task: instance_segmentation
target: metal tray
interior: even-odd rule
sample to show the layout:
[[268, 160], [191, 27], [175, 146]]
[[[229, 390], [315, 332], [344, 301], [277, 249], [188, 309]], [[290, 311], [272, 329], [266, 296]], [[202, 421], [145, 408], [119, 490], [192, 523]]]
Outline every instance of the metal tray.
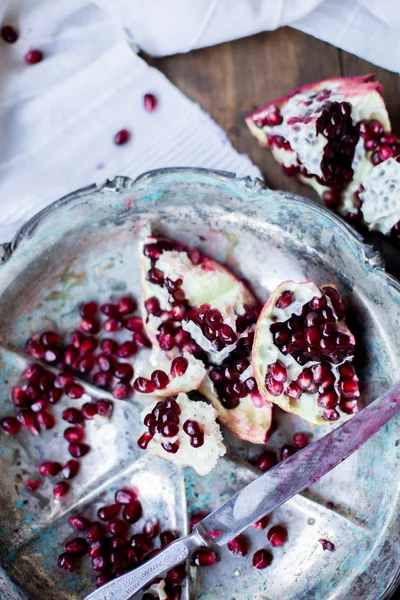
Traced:
[[[9, 391], [24, 363], [11, 349], [20, 346], [31, 333], [55, 326], [61, 331], [72, 328], [78, 302], [93, 297], [101, 301], [127, 290], [139, 296], [137, 245], [139, 238], [150, 230], [198, 246], [247, 278], [263, 301], [282, 279], [312, 279], [321, 284], [333, 281], [339, 286], [348, 310], [350, 325], [358, 340], [356, 361], [361, 380], [363, 402], [368, 402], [400, 378], [400, 285], [382, 269], [381, 258], [342, 221], [312, 201], [286, 193], [268, 190], [260, 181], [237, 179], [232, 174], [195, 169], [165, 169], [144, 174], [135, 181], [120, 176], [100, 187], [92, 186], [61, 199], [27, 223], [11, 243], [0, 247], [0, 367], [0, 414], [10, 413]], [[164, 526], [187, 532], [189, 513], [211, 509], [257, 475], [248, 463], [261, 449], [228, 436], [229, 454], [210, 475], [202, 478], [190, 470], [180, 470], [165, 461], [145, 456], [136, 446], [139, 407], [134, 403], [116, 403], [113, 421], [89, 427], [89, 441], [94, 449], [84, 462], [73, 491], [61, 504], [52, 501], [48, 484], [33, 494], [26, 493], [22, 482], [48, 452], [50, 442], [53, 455], [65, 460], [59, 427], [36, 438], [23, 434], [11, 439], [0, 433], [1, 500], [0, 505], [0, 599], [79, 600], [92, 588], [92, 576], [85, 568], [70, 576], [56, 567], [56, 558], [70, 532], [66, 521], [71, 510], [101, 503], [123, 482], [135, 482], [139, 487], [146, 515], [159, 515]], [[290, 538], [283, 547], [274, 549], [272, 566], [260, 572], [251, 567], [251, 553], [268, 544], [264, 531], [249, 530], [252, 552], [240, 560], [223, 548], [221, 562], [210, 568], [192, 569], [182, 597], [206, 600], [310, 600], [387, 599], [397, 582], [400, 559], [399, 530], [399, 457], [400, 419], [396, 419], [338, 468], [308, 490], [274, 512], [271, 523], [287, 523]], [[303, 422], [277, 411], [278, 429], [267, 446], [275, 448], [290, 442], [293, 432], [308, 430]], [[336, 544], [335, 553], [324, 552], [317, 539], [324, 536]], [[326, 427], [313, 430], [314, 439], [326, 433]]]

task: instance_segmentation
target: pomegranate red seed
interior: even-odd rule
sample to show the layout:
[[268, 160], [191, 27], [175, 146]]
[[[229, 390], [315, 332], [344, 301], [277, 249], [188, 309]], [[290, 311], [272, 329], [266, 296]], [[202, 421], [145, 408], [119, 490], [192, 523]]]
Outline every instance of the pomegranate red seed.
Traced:
[[80, 306], [79, 311], [82, 317], [87, 318], [95, 318], [97, 314], [98, 310], [98, 303], [95, 301], [88, 301], [90, 302], [85, 303]]
[[119, 379], [129, 380], [132, 379], [134, 373], [133, 368], [129, 363], [118, 363], [115, 367], [114, 372], [114, 376]]
[[46, 430], [50, 429], [54, 427], [56, 423], [54, 416], [49, 412], [45, 410], [40, 410], [36, 415], [38, 425], [43, 429]]
[[163, 371], [161, 370], [154, 370], [151, 376], [151, 382], [155, 389], [162, 390], [160, 389], [165, 389], [169, 383], [169, 378], [167, 374]]
[[35, 400], [41, 395], [40, 390], [38, 386], [32, 383], [29, 383], [26, 387], [25, 385], [24, 393], [27, 398], [31, 401]]
[[84, 338], [84, 337], [81, 331], [74, 331], [70, 334], [71, 344], [75, 349], [80, 349], [80, 346]]
[[117, 355], [121, 358], [129, 358], [133, 356], [137, 351], [137, 347], [135, 343], [134, 342], [126, 341], [119, 347], [117, 351]]
[[71, 345], [72, 346], [67, 346], [64, 351], [64, 355], [63, 358], [65, 365], [69, 366], [73, 366], [78, 357], [79, 353], [78, 349], [75, 347]]
[[138, 377], [134, 382], [133, 386], [136, 391], [142, 393], [150, 393], [154, 392], [154, 385], [150, 380], [143, 377]]
[[108, 388], [111, 384], [113, 378], [111, 373], [105, 372], [97, 372], [93, 377], [93, 381], [96, 386], [102, 389], [104, 389]]
[[123, 145], [127, 143], [130, 140], [131, 134], [129, 130], [125, 128], [120, 130], [116, 133], [114, 137], [114, 141], [115, 145]]
[[183, 429], [187, 435], [191, 437], [198, 436], [202, 434], [202, 430], [199, 425], [197, 421], [191, 420], [186, 420], [183, 425]]
[[98, 406], [96, 403], [90, 402], [88, 403], [84, 403], [81, 410], [82, 410], [83, 417], [87, 420], [90, 420], [94, 418], [98, 413]]
[[124, 520], [120, 519], [115, 519], [113, 520], [108, 522], [107, 526], [107, 530], [113, 535], [119, 535], [121, 536], [127, 533], [128, 528], [128, 524]]
[[178, 357], [172, 360], [170, 372], [172, 377], [176, 377], [184, 375], [188, 367], [188, 361], [186, 358], [182, 357]]
[[152, 539], [159, 535], [160, 530], [160, 526], [158, 520], [153, 518], [154, 519], [147, 519], [143, 527], [143, 534], [147, 536], [148, 538]]
[[33, 492], [35, 491], [41, 486], [42, 482], [37, 480], [29, 479], [25, 481], [25, 486], [28, 491]]
[[95, 557], [92, 560], [92, 566], [93, 570], [98, 571], [102, 571], [107, 569], [109, 565], [107, 560], [105, 556], [100, 555]]
[[31, 381], [32, 382], [37, 382], [43, 373], [43, 368], [36, 364], [32, 364], [27, 367], [22, 374], [22, 379]]
[[65, 547], [66, 551], [72, 554], [82, 555], [86, 553], [88, 549], [88, 545], [87, 541], [83, 538], [78, 537], [71, 540], [69, 540], [65, 545]]
[[259, 569], [263, 569], [270, 565], [272, 561], [272, 556], [270, 552], [268, 550], [264, 549], [260, 549], [254, 553], [252, 563], [255, 568]]
[[100, 311], [107, 316], [113, 318], [118, 318], [119, 316], [118, 304], [109, 303], [105, 303], [100, 306]]
[[42, 334], [40, 339], [42, 343], [45, 347], [57, 346], [60, 342], [60, 338], [59, 334], [53, 331], [47, 331]]
[[61, 477], [62, 477], [67, 480], [74, 478], [77, 474], [80, 468], [80, 464], [77, 460], [71, 459], [64, 466], [60, 472]]
[[293, 435], [293, 440], [295, 448], [300, 449], [301, 449], [305, 448], [308, 444], [308, 435], [305, 433], [297, 433]]
[[243, 535], [239, 535], [227, 544], [230, 551], [236, 556], [242, 557], [246, 555], [248, 551], [248, 543], [246, 539]]
[[327, 550], [332, 552], [335, 551], [335, 544], [330, 541], [326, 539], [322, 538], [318, 540], [321, 544], [323, 548], [323, 550]]
[[333, 408], [338, 402], [339, 398], [335, 391], [331, 391], [329, 392], [324, 394], [320, 394], [318, 400], [318, 404], [323, 407], [329, 409]]
[[35, 413], [29, 410], [22, 410], [17, 416], [17, 420], [19, 421], [23, 428], [30, 430], [34, 435], [39, 435], [40, 433], [37, 422]]
[[262, 453], [257, 459], [256, 464], [258, 468], [264, 472], [265, 472], [270, 469], [276, 464], [276, 460], [275, 455], [271, 452], [267, 450]]
[[113, 579], [113, 577], [111, 574], [107, 573], [103, 573], [99, 575], [98, 575], [95, 580], [97, 589], [98, 588], [101, 587]]
[[24, 390], [20, 387], [14, 387], [12, 390], [12, 403], [17, 407], [26, 407], [30, 405], [31, 399], [28, 398], [25, 394]]
[[280, 458], [282, 462], [294, 454], [294, 450], [291, 446], [287, 445], [284, 445], [281, 449], [280, 454]]
[[75, 408], [68, 408], [63, 411], [62, 416], [63, 420], [64, 420], [72, 424], [83, 424], [84, 420], [81, 411]]
[[178, 535], [174, 532], [170, 530], [166, 530], [160, 533], [160, 540], [161, 548], [165, 548], [166, 547], [178, 538]]
[[157, 98], [154, 94], [150, 93], [146, 93], [143, 98], [144, 107], [146, 111], [151, 112], [153, 112], [156, 108], [158, 103]]
[[106, 531], [102, 524], [96, 521], [91, 523], [87, 530], [86, 535], [87, 538], [89, 542], [93, 543], [98, 541], [104, 538], [106, 534]]
[[137, 500], [137, 491], [134, 489], [125, 488], [118, 490], [115, 494], [115, 501], [117, 504], [124, 505], [128, 504], [133, 503]]
[[39, 472], [42, 476], [55, 476], [61, 471], [62, 467], [60, 463], [56, 462], [48, 461], [44, 461], [46, 462], [41, 463], [38, 468]]
[[85, 354], [91, 353], [95, 351], [98, 345], [98, 341], [95, 337], [91, 336], [87, 336], [89, 337], [84, 338], [81, 344], [80, 351]]
[[90, 451], [90, 447], [88, 444], [82, 443], [70, 443], [68, 449], [69, 453], [75, 458], [80, 458], [84, 456]]
[[269, 392], [270, 393], [275, 396], [278, 396], [282, 394], [284, 390], [284, 384], [267, 375], [265, 379], [265, 384]]
[[195, 565], [203, 567], [208, 566], [215, 564], [216, 560], [216, 555], [213, 551], [209, 549], [204, 547], [196, 551], [193, 556], [193, 561]]
[[174, 348], [175, 344], [175, 339], [172, 334], [167, 333], [159, 336], [159, 345], [162, 351], [168, 352]]
[[179, 584], [180, 583], [185, 579], [186, 575], [186, 569], [185, 565], [180, 565], [167, 572], [166, 579], [169, 582], [173, 585]]
[[44, 356], [45, 352], [45, 348], [41, 342], [37, 339], [31, 338], [26, 342], [25, 348], [28, 354], [32, 356], [37, 359], [42, 359]]
[[118, 308], [119, 314], [123, 315], [127, 315], [130, 314], [136, 310], [137, 306], [137, 304], [134, 298], [127, 296], [123, 296], [118, 302]]
[[56, 404], [60, 399], [63, 391], [58, 388], [54, 388], [48, 392], [48, 399], [51, 404]]
[[270, 519], [270, 515], [266, 515], [261, 519], [257, 521], [253, 524], [253, 527], [256, 529], [265, 529], [268, 524]]
[[132, 393], [132, 387], [127, 383], [123, 382], [119, 382], [114, 388], [113, 390], [113, 394], [114, 398], [121, 400], [124, 400], [128, 398]]
[[78, 563], [78, 556], [67, 552], [61, 554], [58, 558], [58, 566], [63, 569], [69, 572], [73, 572], [76, 570]]
[[222, 342], [226, 344], [231, 344], [235, 342], [236, 340], [236, 335], [230, 326], [229, 326], [225, 324], [219, 329], [219, 337]]
[[135, 332], [134, 335], [134, 341], [141, 345], [142, 346], [149, 348], [151, 348], [151, 342], [143, 332]]
[[78, 516], [73, 516], [68, 519], [68, 523], [75, 529], [79, 531], [85, 531], [89, 528], [90, 523], [85, 517], [76, 515]]
[[70, 443], [77, 442], [81, 442], [84, 440], [85, 436], [85, 431], [82, 426], [79, 426], [75, 427], [68, 427], [64, 432], [64, 439], [68, 441]]
[[142, 514], [142, 506], [139, 500], [136, 501], [124, 506], [123, 513], [123, 518], [129, 523], [135, 523], [141, 518]]
[[81, 330], [87, 332], [85, 333], [95, 334], [99, 332], [100, 330], [100, 324], [96, 319], [88, 318], [83, 318], [81, 322], [80, 323], [80, 328]]
[[278, 309], [284, 309], [291, 305], [294, 301], [295, 297], [293, 291], [289, 290], [285, 290], [279, 297], [276, 302], [275, 305]]
[[285, 383], [287, 379], [287, 371], [285, 365], [279, 360], [269, 366], [269, 370], [272, 376], [276, 381], [280, 382]]
[[153, 436], [150, 433], [146, 432], [137, 440], [137, 443], [140, 448], [144, 450], [146, 449]]
[[341, 393], [344, 398], [349, 398], [354, 399], [352, 398], [360, 396], [359, 391], [358, 383], [357, 381], [353, 379], [354, 380], [348, 380], [340, 381], [339, 385]]
[[14, 43], [18, 40], [19, 36], [19, 35], [15, 28], [9, 25], [5, 25], [1, 28], [0, 33], [1, 37], [5, 43]]
[[180, 447], [179, 441], [174, 442], [176, 443], [166, 442], [161, 444], [163, 449], [166, 451], [166, 452], [176, 454], [179, 449], [179, 445]]
[[121, 535], [116, 535], [109, 538], [107, 538], [107, 544], [109, 548], [114, 549], [119, 549], [125, 547], [128, 543], [128, 539], [125, 537]]
[[198, 514], [192, 516], [191, 519], [191, 525], [192, 529], [201, 521], [207, 516], [208, 516], [208, 513], [204, 513], [203, 512], [199, 513], [196, 513]]
[[94, 357], [90, 355], [86, 355], [81, 358], [78, 362], [77, 367], [78, 371], [83, 374], [89, 373], [93, 368], [95, 363]]
[[356, 377], [356, 373], [354, 368], [352, 364], [351, 364], [347, 362], [339, 366], [339, 371], [343, 379], [352, 379]]
[[116, 504], [108, 505], [104, 506], [99, 509], [97, 515], [98, 513], [99, 518], [104, 521], [110, 521], [114, 519], [118, 516], [121, 507], [118, 504], [114, 503]]
[[110, 356], [103, 353], [102, 353], [97, 356], [96, 361], [100, 369], [105, 372], [109, 372], [113, 371], [114, 365], [114, 359]]
[[101, 416], [108, 416], [111, 414], [112, 410], [112, 404], [109, 400], [101, 399], [103, 400], [99, 400], [96, 402], [97, 408], [97, 413]]
[[38, 49], [33, 49], [26, 53], [24, 59], [27, 65], [33, 65], [38, 63], [42, 61], [44, 57], [44, 55], [42, 51]]
[[273, 527], [269, 530], [267, 535], [268, 539], [273, 547], [278, 547], [284, 544], [287, 540], [287, 530], [283, 527], [278, 525]]
[[53, 491], [53, 495], [55, 499], [60, 499], [67, 495], [70, 490], [70, 484], [65, 481], [61, 481], [54, 486]]
[[109, 318], [104, 324], [104, 330], [108, 332], [115, 332], [122, 328], [122, 321], [119, 319], [113, 318]]
[[55, 383], [55, 378], [52, 374], [46, 373], [41, 376], [38, 382], [39, 386], [39, 388], [43, 391], [48, 393], [49, 392], [53, 389], [54, 381]]
[[84, 392], [84, 388], [80, 385], [76, 383], [68, 383], [65, 387], [65, 392], [70, 398], [75, 399], [79, 399], [83, 396]]
[[140, 534], [134, 534], [131, 539], [130, 542], [131, 547], [135, 549], [139, 553], [146, 554], [152, 550], [153, 544], [149, 538], [144, 535], [139, 533]]
[[[109, 356], [115, 353], [117, 350], [118, 345], [115, 341], [109, 338], [105, 338], [101, 341], [100, 345], [103, 355]], [[97, 363], [100, 355], [101, 356], [100, 354], [97, 358]]]
[[49, 405], [49, 401], [45, 398], [40, 398], [33, 403], [32, 403], [30, 407], [33, 412], [38, 413], [39, 411], [43, 411], [47, 409]]
[[338, 420], [340, 416], [338, 412], [336, 410], [332, 409], [326, 409], [322, 415], [325, 420], [330, 421], [334, 421]]
[[134, 332], [141, 332], [143, 329], [143, 323], [141, 318], [139, 317], [130, 317], [124, 321], [124, 325], [127, 330]]

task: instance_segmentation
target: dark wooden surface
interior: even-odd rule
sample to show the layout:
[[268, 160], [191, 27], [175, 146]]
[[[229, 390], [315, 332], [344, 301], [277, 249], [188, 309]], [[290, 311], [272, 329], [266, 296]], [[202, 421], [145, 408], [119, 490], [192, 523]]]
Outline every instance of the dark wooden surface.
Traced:
[[[383, 92], [395, 132], [400, 135], [400, 77], [310, 36], [289, 28], [265, 33], [176, 56], [148, 60], [163, 73], [190, 98], [200, 104], [228, 134], [232, 143], [237, 150], [248, 155], [261, 170], [270, 188], [288, 190], [316, 199], [314, 192], [294, 179], [285, 177], [269, 151], [258, 146], [244, 122], [245, 116], [265, 102], [282, 96], [292, 89], [304, 84], [332, 77], [375, 73], [383, 85]], [[400, 265], [399, 254], [394, 254], [385, 242], [382, 246], [381, 236], [374, 236], [373, 241], [385, 255], [388, 268], [394, 275], [400, 276]]]

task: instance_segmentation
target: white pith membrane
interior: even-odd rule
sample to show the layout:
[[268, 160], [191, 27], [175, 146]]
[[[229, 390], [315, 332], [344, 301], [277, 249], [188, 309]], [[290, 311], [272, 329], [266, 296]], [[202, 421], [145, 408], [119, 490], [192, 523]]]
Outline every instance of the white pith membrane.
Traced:
[[153, 583], [147, 591], [146, 589], [146, 593], [151, 593], [156, 600], [168, 600], [168, 596], [165, 590], [165, 587], [166, 583], [165, 579], [163, 579], [157, 583]]
[[[266, 399], [277, 404], [284, 410], [298, 415], [310, 423], [316, 425], [327, 424], [331, 421], [324, 418], [325, 408], [318, 404], [320, 394], [325, 394], [326, 390], [318, 388], [313, 392], [303, 391], [299, 398], [290, 397], [286, 393], [289, 385], [296, 380], [303, 371], [321, 363], [328, 363], [334, 378], [334, 390], [342, 401], [350, 403], [354, 402], [354, 413], [357, 409], [357, 400], [359, 392], [354, 393], [351, 399], [348, 395], [344, 398], [339, 388], [340, 380], [346, 379], [339, 373], [339, 368], [343, 365], [351, 363], [354, 355], [347, 356], [339, 362], [332, 363], [327, 357], [317, 360], [310, 360], [300, 365], [290, 353], [284, 354], [275, 343], [271, 326], [276, 323], [285, 323], [293, 316], [302, 314], [303, 306], [309, 303], [312, 299], [324, 296], [323, 292], [312, 281], [301, 283], [287, 281], [280, 285], [271, 295], [258, 320], [253, 348], [252, 364], [260, 392]], [[270, 372], [268, 367], [278, 361], [283, 364], [286, 369], [287, 375], [283, 391], [280, 395], [273, 395], [267, 389], [265, 381]], [[355, 341], [345, 322], [345, 318], [338, 320], [336, 312], [329, 297], [325, 296], [327, 304], [336, 320], [334, 324], [338, 331], [350, 337], [350, 345], [354, 345]], [[276, 303], [285, 291], [293, 292], [293, 302], [285, 308], [277, 308]], [[352, 415], [344, 412], [339, 403], [333, 407], [337, 412], [340, 418], [334, 419], [336, 423], [349, 419]], [[328, 289], [335, 286], [323, 286]], [[354, 381], [358, 381], [357, 377], [353, 376]]]
[[[170, 371], [174, 361], [156, 346], [153, 346], [151, 352], [141, 352], [142, 355], [136, 358], [135, 363], [135, 372], [134, 381], [139, 377], [143, 377], [150, 381], [152, 373], [157, 370], [161, 370], [168, 375], [169, 379], [168, 385], [162, 389], [152, 389], [149, 393], [151, 396], [158, 397], [175, 396], [181, 392], [189, 392], [198, 389], [206, 375], [206, 369], [204, 363], [188, 352], [184, 352], [180, 356], [178, 352], [176, 358], [182, 357], [187, 360], [187, 368], [183, 375], [176, 375]], [[145, 398], [148, 393], [141, 393], [135, 390], [139, 397]]]
[[371, 168], [362, 180], [363, 191], [358, 192], [361, 202], [361, 210], [364, 219], [370, 229], [387, 233], [399, 222], [400, 208], [400, 164], [395, 159], [391, 158], [384, 162]]
[[[261, 396], [258, 392], [254, 393], [248, 393], [245, 397], [241, 397], [238, 405], [234, 408], [227, 408], [221, 403], [221, 399], [215, 384], [207, 374], [198, 391], [203, 394], [214, 407], [217, 411], [219, 420], [229, 431], [237, 437], [255, 444], [259, 443], [262, 444], [268, 441], [273, 418], [273, 404]], [[246, 370], [241, 373], [237, 381], [241, 383], [254, 376], [249, 356], [249, 365]]]
[[[171, 437], [166, 437], [156, 430], [146, 448], [150, 453], [170, 461], [180, 466], [189, 466], [193, 468], [201, 475], [209, 473], [216, 465], [219, 457], [223, 456], [226, 452], [220, 428], [216, 420], [218, 415], [213, 407], [202, 401], [191, 401], [186, 394], [181, 393], [174, 399], [180, 410], [178, 428], [178, 434]], [[200, 427], [204, 436], [204, 443], [198, 447], [192, 447], [191, 442], [192, 437], [184, 431], [183, 426], [186, 421], [195, 421]], [[151, 413], [158, 405], [162, 408], [160, 403], [165, 401], [155, 402], [145, 408], [142, 413], [143, 424], [146, 416]], [[163, 448], [163, 444], [178, 444], [179, 446], [176, 452], [168, 452]], [[149, 432], [149, 428], [144, 425], [141, 436]]]
[[[186, 311], [184, 319], [175, 318], [170, 321], [173, 328], [172, 336], [181, 328], [190, 335], [189, 342], [195, 342], [213, 364], [221, 364], [235, 348], [240, 337], [246, 335], [247, 324], [243, 331], [237, 332], [236, 326], [238, 316], [252, 315], [249, 326], [255, 322], [258, 311], [258, 302], [243, 283], [221, 264], [196, 252], [196, 265], [189, 256], [191, 249], [170, 240], [149, 237], [143, 242], [141, 254], [141, 274], [143, 294], [143, 312], [145, 329], [153, 344], [160, 345], [159, 327], [165, 325], [162, 314], [149, 314], [146, 308], [146, 300], [155, 298], [159, 303], [160, 309], [163, 314], [171, 313], [174, 305], [183, 305]], [[207, 339], [198, 323], [191, 320], [189, 311], [208, 304], [211, 309], [219, 311], [223, 320], [214, 340]], [[172, 303], [170, 291], [166, 287], [149, 281], [148, 276], [150, 269], [158, 269], [163, 275], [164, 279], [175, 283], [181, 281], [178, 285], [180, 292], [184, 294], [184, 299]], [[158, 259], [152, 260], [144, 254], [144, 249], [151, 244], [161, 244], [166, 242], [172, 244], [176, 249], [162, 251]], [[234, 340], [230, 343], [221, 340], [220, 331], [228, 326], [233, 333]], [[177, 345], [166, 353], [170, 356], [176, 355]]]
[[[345, 216], [356, 216], [360, 211], [365, 223], [369, 229], [379, 231], [387, 236], [400, 220], [400, 189], [398, 184], [397, 167], [391, 164], [387, 167], [385, 177], [394, 182], [395, 187], [383, 186], [379, 196], [371, 192], [358, 196], [360, 186], [369, 187], [379, 185], [380, 169], [385, 162], [394, 163], [393, 159], [400, 154], [400, 150], [396, 140], [391, 131], [391, 125], [378, 83], [371, 80], [371, 75], [367, 77], [334, 79], [320, 82], [301, 88], [297, 92], [255, 111], [246, 121], [253, 134], [265, 145], [269, 146], [276, 160], [281, 164], [288, 175], [295, 175], [304, 183], [313, 187], [322, 198], [329, 189], [340, 195], [336, 209]], [[359, 128], [362, 121], [377, 120], [384, 130], [375, 138], [377, 142], [376, 147], [370, 150], [365, 148], [367, 133], [360, 134], [350, 166], [353, 171], [350, 181], [337, 191], [324, 183], [321, 167], [324, 149], [328, 143], [327, 137], [317, 132], [317, 120], [326, 101], [351, 104], [351, 120], [354, 127]], [[264, 120], [278, 109], [283, 121], [274, 125], [264, 124]], [[280, 136], [289, 144], [277, 144], [273, 139]], [[379, 151], [383, 152], [378, 165], [375, 158]], [[297, 172], [301, 164], [309, 173]], [[393, 138], [392, 143], [382, 140]]]

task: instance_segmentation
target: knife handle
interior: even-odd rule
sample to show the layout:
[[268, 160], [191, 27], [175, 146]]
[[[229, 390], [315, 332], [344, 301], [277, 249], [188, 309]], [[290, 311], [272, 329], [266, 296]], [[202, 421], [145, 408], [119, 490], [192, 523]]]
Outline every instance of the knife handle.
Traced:
[[84, 600], [129, 600], [137, 593], [165, 572], [173, 568], [184, 561], [199, 547], [205, 545], [204, 540], [198, 532], [194, 531], [190, 536], [176, 540], [154, 557], [139, 567], [120, 577], [106, 584], [97, 590], [88, 595]]

